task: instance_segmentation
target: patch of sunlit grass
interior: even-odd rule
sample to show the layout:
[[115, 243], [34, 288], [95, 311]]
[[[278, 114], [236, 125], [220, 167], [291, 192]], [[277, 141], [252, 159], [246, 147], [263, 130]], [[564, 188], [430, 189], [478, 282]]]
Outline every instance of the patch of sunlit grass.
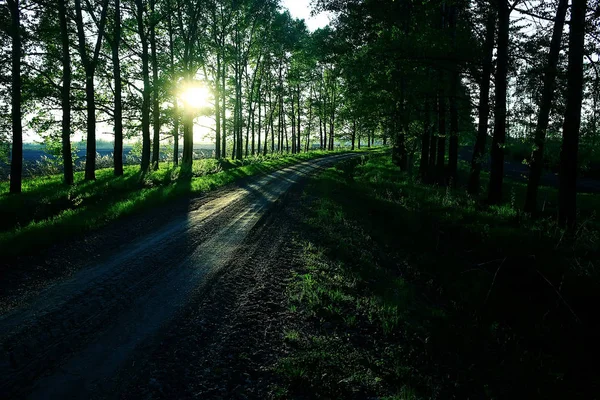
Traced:
[[75, 183], [71, 186], [65, 186], [60, 175], [27, 179], [23, 180], [23, 193], [19, 195], [8, 195], [8, 182], [0, 182], [0, 245], [5, 255], [24, 253], [34, 242], [38, 249], [103, 226], [124, 216], [158, 206], [178, 197], [203, 193], [231, 183], [242, 178], [269, 172], [299, 162], [330, 154], [322, 150], [294, 155], [277, 154], [251, 157], [243, 160], [222, 160], [206, 159], [193, 161], [191, 180], [187, 181], [180, 175], [180, 169], [164, 163], [160, 164], [159, 169], [141, 177], [138, 166], [126, 166], [122, 177], [114, 177], [112, 169], [103, 169], [96, 171], [96, 181], [85, 181], [83, 172], [75, 172]]

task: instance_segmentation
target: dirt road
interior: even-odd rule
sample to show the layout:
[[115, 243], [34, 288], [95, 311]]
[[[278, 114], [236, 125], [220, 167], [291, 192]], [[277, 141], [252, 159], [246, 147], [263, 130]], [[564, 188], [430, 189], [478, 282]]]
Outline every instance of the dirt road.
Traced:
[[[291, 187], [319, 168], [333, 164], [355, 155], [343, 154], [302, 163], [264, 176], [253, 178], [197, 202], [191, 201], [189, 207], [164, 218], [165, 223], [131, 237], [116, 238], [125, 245], [101, 254], [66, 279], [61, 280], [36, 294], [13, 302], [14, 306], [0, 318], [0, 398], [67, 398], [116, 397], [117, 393], [113, 390], [114, 376], [131, 362], [132, 354], [147, 343], [157, 340], [159, 333], [190, 300], [218, 277], [223, 267], [228, 265], [253, 228], [260, 229], [259, 221]], [[93, 240], [102, 241], [102, 235], [96, 235]], [[131, 233], [123, 229], [125, 235]]]

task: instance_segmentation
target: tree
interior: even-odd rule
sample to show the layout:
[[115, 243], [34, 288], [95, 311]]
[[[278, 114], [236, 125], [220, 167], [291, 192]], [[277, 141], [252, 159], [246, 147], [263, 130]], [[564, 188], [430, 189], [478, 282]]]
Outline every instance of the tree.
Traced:
[[91, 55], [89, 53], [86, 35], [85, 23], [82, 10], [81, 0], [75, 0], [75, 18], [77, 29], [79, 55], [85, 72], [85, 85], [87, 116], [87, 131], [86, 154], [85, 180], [95, 180], [96, 144], [96, 119], [95, 86], [94, 79], [100, 54], [101, 46], [106, 24], [108, 7], [108, 0], [103, 0], [101, 6], [101, 14], [99, 22], [94, 13], [94, 9], [90, 3], [86, 2], [87, 7], [86, 11], [97, 27], [95, 46]]
[[113, 32], [111, 39], [107, 36], [112, 52], [112, 56], [114, 83], [114, 133], [115, 137], [114, 142], [114, 176], [123, 176], [123, 130], [122, 93], [122, 89], [121, 66], [119, 50], [122, 39], [121, 34], [121, 0], [114, 0]]
[[480, 183], [480, 177], [482, 158], [485, 152], [488, 130], [488, 123], [490, 107], [489, 104], [490, 82], [490, 77], [492, 70], [492, 61], [493, 55], [496, 20], [496, 11], [492, 8], [487, 11], [487, 18], [485, 34], [485, 41], [483, 46], [482, 75], [480, 81], [480, 91], [478, 111], [478, 130], [472, 158], [468, 187], [468, 192], [473, 195], [479, 193]]
[[507, 110], [506, 99], [507, 95], [508, 63], [509, 30], [510, 20], [510, 11], [507, 0], [497, 0], [499, 26], [498, 35], [497, 64], [495, 96], [495, 116], [494, 131], [491, 152], [491, 163], [490, 180], [488, 196], [488, 201], [492, 204], [498, 204], [502, 199], [502, 189], [504, 174], [504, 157], [506, 137], [506, 118]]
[[573, 227], [576, 221], [577, 167], [581, 118], [583, 82], [583, 64], [585, 28], [586, 0], [573, 0], [571, 11], [571, 20], [569, 38], [567, 101], [563, 130], [563, 139], [560, 157], [559, 190], [559, 222], [562, 226]]
[[525, 206], [525, 212], [534, 213], [537, 207], [537, 196], [543, 165], [544, 147], [549, 120], [550, 112], [555, 90], [555, 80], [565, 19], [568, 4], [567, 0], [560, 0], [556, 14], [550, 48], [549, 56], [544, 75], [544, 79], [542, 97], [538, 119], [534, 135], [534, 149], [532, 154]]
[[150, 85], [149, 68], [150, 58], [144, 11], [146, 8], [145, 0], [135, 0], [136, 14], [136, 18], [138, 29], [138, 34], [140, 39], [141, 51], [142, 75], [143, 86], [142, 93], [142, 146], [141, 169], [142, 173], [146, 173], [149, 169], [150, 165], [150, 96], [151, 87]]
[[12, 45], [11, 52], [12, 75], [11, 90], [11, 99], [12, 139], [11, 178], [10, 183], [10, 193], [21, 193], [22, 187], [23, 153], [23, 137], [21, 99], [22, 80], [21, 75], [21, 54], [22, 50], [21, 27], [21, 17], [20, 0], [8, 0], [9, 11], [11, 20], [10, 33]]

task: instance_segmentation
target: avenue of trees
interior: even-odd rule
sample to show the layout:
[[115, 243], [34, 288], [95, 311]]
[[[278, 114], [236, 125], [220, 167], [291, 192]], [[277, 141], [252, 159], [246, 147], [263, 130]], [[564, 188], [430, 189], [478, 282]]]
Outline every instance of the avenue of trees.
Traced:
[[[380, 140], [393, 146], [392, 157], [402, 170], [410, 170], [415, 162], [422, 181], [455, 186], [458, 177], [459, 153], [465, 144], [473, 147], [467, 190], [474, 195], [480, 195], [482, 164], [490, 157], [490, 180], [485, 190], [488, 203], [502, 202], [507, 142], [518, 139], [531, 145], [526, 210], [536, 215], [540, 181], [549, 154], [559, 159], [559, 221], [566, 226], [575, 224], [579, 150], [597, 151], [597, 116], [600, 93], [597, 46], [599, 7], [593, 0], [514, 1], [500, 0], [395, 0], [313, 0], [316, 11], [329, 11], [335, 16], [332, 27], [309, 32], [303, 21], [293, 19], [276, 0], [0, 0], [0, 142], [11, 144], [11, 191], [21, 192], [23, 129], [28, 128], [60, 140], [65, 184], [73, 183], [72, 136], [76, 130], [86, 132], [85, 178], [95, 179], [96, 130], [99, 123], [109, 124], [114, 130], [114, 174], [122, 175], [123, 140], [140, 137], [142, 143], [141, 172], [159, 167], [162, 140], [173, 140], [173, 160], [177, 164], [182, 147], [182, 167], [190, 168], [193, 157], [193, 128], [199, 115], [211, 116], [215, 156], [239, 159], [258, 154], [306, 151], [314, 146], [329, 150], [342, 140], [354, 148]], [[213, 95], [206, 110], [193, 109], [177, 101], [182, 89], [205, 84]], [[544, 149], [549, 140], [560, 142], [560, 149]]]
[[[2, 117], [0, 121], [0, 143], [10, 147], [11, 158], [10, 189], [13, 194], [21, 192], [23, 131], [29, 128], [42, 137], [59, 142], [64, 182], [73, 184], [72, 136], [83, 131], [86, 145], [85, 178], [94, 181], [96, 168], [96, 142], [100, 125], [109, 126], [114, 132], [114, 175], [123, 175], [123, 144], [126, 139], [141, 140], [141, 171], [156, 169], [165, 156], [161, 141], [172, 141], [172, 160], [186, 168], [191, 167], [193, 156], [193, 132], [199, 116], [207, 116], [214, 121], [209, 127], [215, 146], [215, 158], [230, 157], [235, 159], [276, 152], [301, 152], [313, 147], [333, 150], [337, 129], [345, 129], [336, 119], [342, 111], [343, 82], [329, 46], [333, 32], [328, 28], [309, 33], [303, 20], [294, 20], [275, 0], [55, 0], [0, 0], [0, 86]], [[181, 99], [182, 92], [193, 87], [205, 87], [211, 94], [209, 103], [200, 108], [188, 107]]]
[[337, 43], [343, 43], [342, 58], [349, 64], [360, 68], [343, 68], [345, 80], [355, 91], [350, 102], [364, 104], [357, 109], [377, 109], [392, 139], [394, 160], [403, 169], [409, 168], [414, 151], [420, 152], [419, 173], [423, 180], [434, 183], [455, 185], [460, 141], [468, 143], [474, 140], [468, 187], [470, 194], [478, 195], [482, 186], [480, 179], [483, 161], [490, 159], [490, 177], [486, 199], [492, 205], [504, 200], [503, 186], [507, 141], [520, 140], [530, 145], [531, 155], [527, 159], [530, 169], [525, 210], [533, 215], [539, 211], [537, 195], [541, 175], [550, 151], [543, 149], [549, 138], [562, 143], [552, 156], [559, 157], [559, 223], [571, 227], [576, 221], [576, 182], [579, 171], [578, 152], [582, 146], [597, 155], [598, 128], [597, 123], [599, 82], [597, 53], [599, 5], [589, 0], [528, 1], [524, 0], [437, 0], [428, 2], [375, 0], [317, 0], [318, 8], [336, 13], [335, 30]]

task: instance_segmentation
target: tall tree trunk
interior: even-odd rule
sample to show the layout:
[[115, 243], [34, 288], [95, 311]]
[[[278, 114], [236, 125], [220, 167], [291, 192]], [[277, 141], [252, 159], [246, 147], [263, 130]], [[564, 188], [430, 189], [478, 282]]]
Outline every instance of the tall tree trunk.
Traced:
[[217, 66], [216, 71], [214, 91], [215, 107], [216, 136], [215, 137], [215, 158], [220, 160], [221, 156], [221, 114], [220, 95], [220, 91], [219, 84], [220, 86], [221, 63], [221, 57], [219, 52], [217, 55]]
[[153, 104], [152, 108], [153, 114], [153, 141], [152, 166], [154, 170], [158, 170], [160, 157], [160, 111], [158, 91], [159, 91], [158, 62], [157, 58], [156, 37], [155, 3], [155, 0], [150, 0], [150, 10], [152, 15], [150, 23], [150, 40], [151, 52], [152, 74], [152, 100]]
[[[258, 115], [257, 136], [257, 149], [256, 154], [260, 156], [261, 150], [261, 139], [262, 117], [262, 94], [260, 88], [261, 85], [259, 85], [258, 102]], [[253, 155], [255, 154], [254, 149], [254, 131], [253, 134]]]
[[[428, 181], [433, 182], [435, 178], [435, 165], [437, 153], [437, 147], [438, 139], [435, 133], [437, 129], [432, 129], [432, 132], [430, 141], [429, 164], [427, 176], [428, 176]], [[434, 108], [436, 102], [434, 98]]]
[[241, 66], [238, 66], [238, 70], [236, 86], [238, 107], [237, 128], [238, 145], [237, 146], [237, 158], [241, 160], [243, 157], [243, 138], [242, 134], [243, 124], [243, 118], [242, 89], [242, 85]]
[[136, 0], [136, 17], [138, 28], [138, 34], [140, 38], [140, 42], [142, 51], [141, 56], [143, 85], [142, 96], [142, 150], [141, 169], [142, 173], [148, 172], [150, 165], [150, 105], [150, 90], [149, 65], [150, 61], [149, 58], [148, 41], [145, 30], [144, 19], [144, 5], [143, 0]]
[[537, 195], [543, 166], [544, 148], [546, 134], [549, 122], [549, 116], [554, 95], [555, 87], [555, 80], [557, 72], [557, 66], [560, 50], [562, 36], [568, 5], [568, 0], [560, 0], [558, 5], [550, 47], [549, 57], [544, 76], [544, 84], [540, 108], [534, 136], [534, 149], [532, 153], [530, 173], [528, 182], [525, 206], [525, 211], [531, 213], [535, 213], [537, 206]]
[[335, 96], [336, 87], [335, 86], [335, 80], [333, 85], [332, 83], [332, 94], [330, 108], [331, 106], [330, 113], [329, 136], [329, 150], [332, 151], [334, 150], [334, 130], [336, 101]]
[[458, 99], [457, 92], [459, 81], [459, 76], [458, 71], [453, 71], [451, 87], [450, 108], [450, 132], [449, 147], [448, 170], [449, 183], [453, 186], [456, 186], [458, 162], [458, 132], [459, 128], [458, 123], [458, 104], [457, 106]]
[[63, 72], [62, 77], [63, 77], [61, 98], [62, 118], [62, 146], [63, 168], [64, 182], [68, 185], [73, 184], [73, 163], [72, 158], [70, 137], [71, 133], [71, 104], [70, 93], [72, 77], [71, 67], [70, 46], [69, 34], [67, 18], [66, 0], [58, 0], [58, 9], [61, 39]]
[[123, 137], [122, 104], [122, 87], [121, 70], [119, 54], [121, 39], [121, 9], [120, 0], [115, 0], [114, 9], [114, 30], [111, 45], [113, 65], [114, 87], [114, 131], [115, 137], [113, 158], [114, 156], [114, 176], [123, 176]]
[[12, 137], [10, 192], [14, 194], [21, 193], [22, 189], [23, 148], [22, 128], [21, 91], [22, 84], [21, 77], [21, 56], [22, 48], [20, 18], [20, 7], [19, 0], [8, 0], [9, 9], [11, 18], [11, 37], [12, 47], [11, 64], [12, 68], [11, 103]]
[[100, 51], [106, 20], [108, 4], [108, 0], [104, 1], [102, 8], [100, 22], [98, 28], [98, 33], [94, 50], [94, 53], [91, 58], [88, 55], [81, 4], [81, 0], [75, 0], [76, 22], [78, 41], [78, 46], [81, 59], [85, 71], [86, 81], [85, 86], [87, 113], [86, 129], [87, 133], [86, 155], [85, 176], [85, 180], [95, 180], [96, 152], [96, 116], [95, 93], [94, 78], [96, 66]]
[[406, 80], [402, 76], [400, 84], [400, 97], [399, 101], [396, 105], [395, 116], [395, 131], [394, 151], [393, 158], [395, 163], [399, 166], [402, 171], [406, 171], [408, 166], [407, 161], [406, 136], [406, 119], [407, 121], [405, 101], [406, 91]]
[[296, 123], [295, 112], [296, 110], [295, 99], [296, 98], [292, 90], [291, 101], [291, 106], [292, 134], [292, 153], [295, 154], [296, 152], [296, 145], [297, 144], [296, 137]]
[[561, 151], [559, 178], [559, 223], [570, 228], [574, 227], [576, 220], [577, 169], [579, 138], [581, 119], [582, 96], [583, 86], [583, 66], [585, 27], [586, 0], [573, 0], [571, 10], [571, 20], [569, 38], [567, 100], [563, 130], [563, 139]]
[[488, 123], [490, 107], [489, 103], [490, 85], [490, 77], [492, 70], [492, 60], [494, 47], [494, 43], [496, 20], [496, 14], [493, 8], [489, 12], [486, 25], [486, 34], [484, 46], [484, 56], [482, 68], [482, 76], [480, 84], [480, 98], [478, 110], [479, 112], [478, 119], [479, 117], [477, 136], [472, 158], [468, 188], [468, 192], [473, 195], [478, 194], [480, 187], [480, 177], [482, 158], [485, 152], [488, 130]]
[[301, 113], [301, 92], [300, 85], [298, 85], [297, 88], [297, 127], [296, 131], [297, 137], [297, 146], [296, 144], [297, 152], [300, 153], [301, 151]]
[[312, 130], [313, 118], [313, 106], [312, 101], [313, 95], [313, 91], [314, 87], [311, 83], [308, 104], [309, 108], [308, 115], [308, 126], [306, 132], [306, 137], [305, 152], [309, 152], [310, 140], [310, 135]]
[[287, 126], [285, 120], [285, 114], [283, 114], [282, 117], [282, 119], [284, 127], [285, 139], [286, 153], [289, 153], [290, 151], [288, 133]]
[[438, 98], [438, 132], [437, 155], [435, 177], [436, 181], [441, 184], [444, 182], [445, 168], [445, 158], [446, 144], [445, 140], [446, 136], [446, 101], [443, 89], [444, 79], [443, 71], [440, 71], [440, 86]]
[[224, 56], [223, 57], [223, 63], [221, 79], [222, 79], [222, 111], [221, 109], [222, 115], [222, 144], [221, 148], [222, 154], [222, 158], [226, 158], [227, 145], [226, 136], [226, 75], [227, 71]]
[[189, 172], [191, 171], [193, 160], [193, 116], [192, 111], [187, 108], [184, 109], [183, 126], [183, 149], [182, 164], [182, 168]]
[[[173, 109], [174, 114], [173, 121], [173, 163], [176, 167], [179, 163], [179, 122], [180, 118], [179, 111], [178, 100], [175, 96], [173, 103], [174, 108]], [[172, 79], [174, 79], [175, 75], [174, 48], [173, 28], [172, 23], [172, 11], [171, 4], [169, 1], [169, 8], [171, 12], [169, 13], [169, 17], [167, 20], [168, 24], [169, 40], [170, 66], [170, 74]]]
[[[459, 66], [457, 63], [452, 66], [451, 78], [450, 109], [450, 132], [448, 158], [448, 174], [449, 182], [452, 186], [456, 186], [458, 162], [458, 104], [458, 89], [460, 81]], [[449, 21], [452, 44], [452, 55], [456, 57], [456, 36], [458, 12], [456, 5], [451, 5], [449, 13]]]
[[174, 110], [175, 116], [174, 115], [173, 136], [173, 160], [174, 166], [178, 166], [179, 162], [179, 147], [180, 125], [180, 121], [179, 108], [176, 101], [174, 106]]
[[353, 151], [355, 148], [355, 144], [357, 129], [356, 119], [354, 117], [353, 122], [353, 127], [351, 139], [351, 150]]
[[[272, 107], [270, 120], [271, 140], [271, 153], [274, 153], [275, 145], [275, 140], [274, 121], [273, 114], [275, 110], [275, 106], [273, 105], [270, 106]], [[271, 99], [271, 93], [270, 95], [270, 101]]]
[[323, 125], [321, 116], [318, 117], [319, 121], [319, 149], [322, 150], [323, 150], [323, 142], [324, 144], [323, 137]]
[[426, 97], [424, 105], [424, 114], [423, 131], [421, 143], [421, 157], [420, 161], [419, 172], [421, 179], [425, 179], [426, 178], [429, 165], [429, 143], [431, 135], [430, 132], [430, 120], [429, 99]]
[[498, 6], [499, 29], [498, 36], [497, 65], [495, 96], [495, 115], [494, 132], [491, 151], [491, 168], [488, 201], [492, 204], [496, 204], [502, 201], [502, 189], [504, 173], [504, 149], [506, 138], [506, 125], [507, 105], [506, 101], [507, 91], [508, 56], [510, 12], [507, 0], [497, 0]]
[[86, 152], [85, 177], [86, 180], [95, 180], [96, 148], [96, 118], [95, 114], [96, 112], [95, 97], [94, 74], [88, 67], [86, 70], [86, 83], [85, 87], [87, 111], [87, 117], [86, 121], [87, 125]]

